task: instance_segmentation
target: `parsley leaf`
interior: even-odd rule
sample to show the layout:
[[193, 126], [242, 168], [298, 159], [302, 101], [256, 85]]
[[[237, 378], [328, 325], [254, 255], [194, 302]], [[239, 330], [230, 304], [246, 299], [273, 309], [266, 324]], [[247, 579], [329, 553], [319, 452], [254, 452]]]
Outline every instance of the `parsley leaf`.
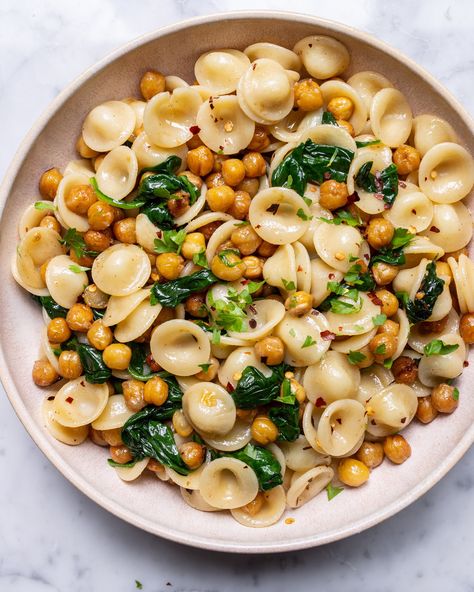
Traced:
[[142, 588], [143, 590], [143, 586], [141, 582], [137, 580], [135, 580], [135, 584], [136, 588], [141, 590]]
[[350, 351], [348, 355], [348, 360], [351, 364], [355, 365], [361, 362], [366, 359], [366, 355], [360, 352], [356, 351]]
[[36, 201], [34, 205], [35, 209], [41, 211], [53, 211], [58, 209], [54, 206], [53, 202], [45, 201]]
[[78, 259], [83, 257], [86, 253], [87, 249], [84, 239], [78, 232], [75, 228], [69, 228], [64, 235], [63, 239], [59, 239], [59, 242], [64, 245], [71, 250], [74, 251], [75, 255]]
[[207, 263], [206, 253], [205, 249], [202, 249], [201, 251], [195, 254], [194, 254], [192, 259], [194, 264], [204, 268], [209, 268], [208, 261]]
[[453, 391], [453, 399], [457, 401], [459, 400], [459, 391], [457, 387], [455, 387]]
[[281, 278], [281, 280], [284, 286], [287, 291], [292, 291], [296, 289], [296, 286], [294, 281], [287, 280], [283, 278]]
[[381, 141], [378, 139], [373, 139], [375, 140], [365, 141], [356, 141], [356, 144], [357, 148], [361, 148], [369, 146], [381, 144]]
[[180, 253], [183, 243], [186, 237], [186, 231], [183, 229], [178, 231], [172, 230], [163, 230], [161, 238], [154, 239], [154, 251], [159, 254], [164, 253]]
[[292, 392], [290, 379], [284, 378], [281, 385], [280, 390], [280, 396], [275, 400], [282, 403], [292, 405], [295, 403], [295, 394]]
[[403, 265], [406, 259], [403, 250], [414, 238], [416, 236], [412, 234], [406, 229], [402, 228], [396, 228], [391, 242], [389, 247], [385, 247], [379, 250], [375, 256], [371, 259], [370, 263], [371, 267], [375, 262], [383, 262], [392, 265]]
[[330, 219], [322, 217], [319, 218], [320, 221], [330, 224], [339, 225], [345, 223], [353, 227], [362, 226], [363, 222], [359, 216], [356, 218], [349, 212], [345, 210], [341, 209], [336, 212], [334, 218]]
[[446, 355], [451, 353], [455, 351], [459, 348], [459, 344], [451, 344], [453, 345], [445, 344], [441, 339], [434, 339], [424, 346], [424, 353], [426, 356], [441, 355]]
[[387, 319], [387, 316], [384, 314], [379, 314], [372, 318], [373, 323], [375, 327], [383, 325]]
[[88, 271], [92, 268], [88, 267], [82, 266], [75, 264], [71, 264], [70, 266], [69, 264], [69, 269], [75, 273], [87, 272]]
[[355, 286], [361, 291], [369, 292], [374, 290], [376, 286], [375, 281], [373, 277], [370, 272], [362, 272], [362, 266], [359, 264], [355, 264], [349, 268], [344, 277], [344, 281], [351, 286]]
[[329, 483], [326, 488], [328, 501], [330, 501], [344, 490], [344, 488], [342, 487], [333, 486], [332, 483]]
[[374, 351], [375, 354], [378, 355], [382, 355], [386, 353], [386, 344], [384, 343], [382, 343], [376, 347]]
[[296, 213], [298, 217], [302, 219], [304, 221], [308, 221], [313, 219], [313, 216], [307, 216], [302, 208], [299, 208]]
[[203, 372], [207, 372], [209, 369], [211, 365], [211, 363], [205, 363], [203, 364], [199, 364], [200, 369], [201, 368]]
[[[218, 257], [225, 266], [231, 268], [235, 267], [241, 263], [240, 252], [236, 249], [224, 249], [218, 253]], [[233, 255], [237, 257], [237, 260], [233, 261], [229, 258], [229, 255]]]
[[312, 336], [307, 335], [303, 344], [300, 348], [304, 348], [312, 346], [316, 344], [317, 342], [310, 337]]
[[391, 368], [393, 364], [393, 360], [390, 358], [387, 359], [383, 361], [383, 366], [388, 369], [392, 369]]

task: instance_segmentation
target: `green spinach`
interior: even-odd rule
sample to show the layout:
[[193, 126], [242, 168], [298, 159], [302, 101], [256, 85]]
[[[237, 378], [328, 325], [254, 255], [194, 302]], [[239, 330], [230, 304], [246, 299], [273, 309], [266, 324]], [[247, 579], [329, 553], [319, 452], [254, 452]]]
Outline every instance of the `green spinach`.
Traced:
[[175, 280], [171, 280], [164, 283], [155, 283], [151, 290], [150, 304], [154, 305], [159, 303], [167, 307], [175, 307], [189, 296], [194, 293], [204, 289], [219, 281], [217, 277], [208, 269], [203, 269], [188, 276], [180, 277]]
[[332, 113], [328, 111], [324, 111], [322, 115], [321, 122], [323, 124], [338, 125], [336, 119]]
[[268, 378], [259, 370], [251, 366], [247, 366], [243, 371], [241, 376], [234, 390], [231, 394], [237, 407], [243, 409], [252, 409], [269, 403], [280, 396], [280, 388], [283, 381], [285, 372], [290, 369], [285, 363], [272, 367], [272, 373]]
[[356, 185], [368, 192], [382, 195], [384, 201], [388, 206], [392, 205], [398, 193], [398, 180], [397, 167], [393, 163], [375, 175], [370, 172], [373, 165], [372, 161], [363, 164], [355, 178]]
[[46, 311], [46, 312], [51, 319], [59, 317], [65, 318], [67, 314], [68, 310], [60, 305], [50, 296], [34, 296], [33, 294], [32, 298], [42, 306]]
[[278, 441], [293, 441], [297, 439], [300, 433], [299, 420], [299, 404], [296, 400], [293, 405], [281, 404], [277, 406], [272, 406], [268, 412], [269, 417], [277, 427], [279, 432]]
[[162, 230], [171, 230], [175, 227], [174, 219], [165, 203], [156, 202], [151, 202], [141, 209], [140, 212], [146, 215], [153, 224]]
[[403, 248], [407, 246], [413, 239], [415, 235], [411, 234], [407, 229], [401, 228], [396, 228], [390, 246], [382, 248], [371, 258], [370, 265], [372, 265], [377, 262], [383, 262], [392, 265], [400, 266], [404, 264], [406, 260]]
[[413, 324], [421, 321], [425, 321], [431, 316], [438, 297], [442, 293], [445, 283], [443, 279], [438, 277], [436, 273], [436, 266], [434, 262], [430, 262], [426, 268], [426, 272], [420, 285], [419, 292], [422, 297], [411, 300], [406, 292], [398, 292], [396, 295], [406, 312], [409, 319]]
[[266, 491], [282, 484], [281, 465], [273, 454], [265, 448], [259, 446], [255, 446], [251, 444], [247, 444], [244, 448], [225, 456], [231, 456], [243, 462], [253, 469], [257, 477], [259, 484], [261, 490]]

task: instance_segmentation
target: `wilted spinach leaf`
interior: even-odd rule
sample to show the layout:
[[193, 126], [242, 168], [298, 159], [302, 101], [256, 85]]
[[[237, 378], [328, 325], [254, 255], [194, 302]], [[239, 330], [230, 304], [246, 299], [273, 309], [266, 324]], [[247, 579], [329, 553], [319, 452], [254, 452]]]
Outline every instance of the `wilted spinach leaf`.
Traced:
[[261, 490], [266, 491], [282, 484], [281, 465], [272, 453], [265, 448], [257, 446], [248, 443], [244, 448], [228, 455], [238, 459], [250, 466], [256, 474], [259, 484]]
[[293, 405], [280, 404], [277, 406], [273, 406], [268, 410], [269, 417], [277, 427], [279, 432], [278, 441], [293, 441], [297, 439], [300, 433], [299, 422], [299, 404], [297, 400]]
[[321, 122], [323, 124], [338, 125], [336, 119], [332, 113], [328, 111], [324, 111], [322, 115]]
[[375, 175], [370, 172], [373, 165], [372, 161], [364, 164], [360, 169], [355, 178], [356, 185], [368, 192], [382, 194], [384, 202], [390, 206], [392, 205], [398, 193], [398, 180], [397, 167], [393, 163]]
[[154, 201], [156, 202], [151, 202], [141, 209], [140, 212], [146, 215], [150, 220], [155, 225], [162, 230], [172, 230], [175, 226], [174, 219], [165, 203]]
[[65, 318], [67, 314], [67, 309], [61, 306], [50, 296], [37, 296], [33, 295], [32, 298], [42, 306], [46, 311], [48, 315], [51, 319], [58, 317]]
[[403, 250], [413, 239], [414, 235], [410, 233], [407, 229], [401, 228], [396, 228], [390, 246], [382, 248], [371, 258], [370, 265], [372, 265], [377, 262], [382, 262], [393, 265], [399, 266], [404, 264], [406, 260]]
[[234, 391], [231, 394], [237, 407], [243, 409], [252, 409], [269, 403], [280, 396], [280, 388], [283, 381], [285, 372], [290, 368], [284, 364], [272, 367], [272, 373], [268, 378], [259, 370], [251, 366], [247, 366], [243, 371]]
[[189, 296], [194, 293], [206, 288], [220, 280], [212, 273], [210, 269], [203, 269], [188, 276], [182, 277], [162, 283], [155, 283], [151, 290], [150, 304], [154, 305], [159, 303], [167, 307], [175, 307]]
[[436, 265], [433, 261], [426, 266], [426, 271], [418, 291], [423, 296], [420, 298], [416, 298], [412, 301], [406, 292], [398, 292], [396, 295], [405, 310], [410, 321], [414, 323], [427, 320], [431, 316], [438, 297], [442, 293], [444, 286], [444, 280], [436, 275]]

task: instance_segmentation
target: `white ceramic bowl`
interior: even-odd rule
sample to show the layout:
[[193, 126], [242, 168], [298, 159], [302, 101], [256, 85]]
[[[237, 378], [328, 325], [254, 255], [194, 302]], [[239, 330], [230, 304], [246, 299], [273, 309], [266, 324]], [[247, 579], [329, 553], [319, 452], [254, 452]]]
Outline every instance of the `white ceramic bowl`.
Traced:
[[334, 36], [342, 41], [351, 51], [350, 73], [370, 69], [386, 74], [407, 97], [415, 113], [435, 113], [448, 120], [458, 133], [461, 142], [474, 154], [474, 126], [459, 104], [441, 85], [409, 59], [372, 37], [343, 25], [303, 15], [271, 12], [243, 12], [208, 16], [165, 28], [134, 41], [115, 52], [82, 75], [58, 96], [26, 137], [8, 171], [0, 191], [0, 282], [0, 376], [16, 413], [35, 442], [55, 466], [80, 490], [107, 510], [138, 527], [163, 537], [194, 546], [224, 551], [251, 552], [277, 552], [315, 546], [357, 533], [391, 516], [414, 501], [431, 487], [462, 457], [474, 440], [474, 400], [471, 396], [474, 370], [468, 366], [460, 381], [460, 406], [453, 415], [440, 418], [427, 426], [412, 424], [406, 431], [414, 453], [409, 461], [399, 467], [386, 462], [374, 472], [368, 484], [359, 489], [347, 490], [330, 502], [322, 495], [298, 510], [286, 512], [295, 522], [287, 525], [284, 520], [267, 529], [246, 529], [227, 515], [219, 513], [200, 513], [185, 504], [177, 489], [161, 482], [151, 475], [131, 484], [121, 482], [106, 463], [106, 451], [89, 442], [77, 447], [69, 447], [52, 439], [41, 425], [40, 404], [44, 393], [31, 382], [31, 367], [37, 356], [40, 330], [43, 323], [39, 308], [11, 277], [9, 263], [17, 241], [17, 224], [21, 210], [38, 197], [37, 182], [42, 171], [52, 166], [62, 166], [75, 156], [74, 145], [86, 113], [100, 101], [136, 95], [141, 74], [150, 67], [193, 81], [193, 65], [198, 56], [209, 49], [224, 47], [242, 48], [257, 41], [271, 41], [291, 48], [298, 39], [316, 33]]

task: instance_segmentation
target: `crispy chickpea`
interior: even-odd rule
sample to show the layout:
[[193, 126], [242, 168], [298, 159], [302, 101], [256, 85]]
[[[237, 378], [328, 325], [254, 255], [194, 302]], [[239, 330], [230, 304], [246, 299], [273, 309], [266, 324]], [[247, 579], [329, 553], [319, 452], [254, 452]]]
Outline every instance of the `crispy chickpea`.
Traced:
[[51, 385], [58, 380], [59, 376], [54, 368], [48, 360], [38, 360], [34, 362], [32, 373], [32, 377], [34, 382], [37, 386], [46, 387]]
[[394, 233], [394, 225], [388, 220], [381, 217], [375, 217], [370, 220], [367, 229], [367, 239], [371, 247], [375, 249], [379, 249], [388, 245], [391, 243]]
[[91, 284], [86, 287], [82, 295], [85, 303], [92, 308], [103, 309], [107, 307], [109, 296], [102, 292], [95, 284]]
[[206, 184], [208, 188], [209, 191], [210, 188], [219, 187], [225, 185], [225, 182], [221, 173], [222, 172], [217, 172], [207, 176], [206, 179]]
[[89, 433], [89, 437], [91, 441], [95, 444], [99, 446], [107, 446], [108, 444], [105, 440], [102, 435], [103, 432], [101, 430], [97, 430], [91, 427], [90, 426]]
[[76, 303], [71, 307], [67, 313], [66, 318], [67, 323], [69, 327], [72, 331], [84, 332], [85, 333], [88, 331], [92, 324], [93, 320], [93, 314], [92, 310], [89, 306], [80, 303]]
[[222, 169], [223, 162], [229, 158], [229, 156], [227, 155], [214, 153], [214, 159], [213, 172], [216, 173], [221, 173]]
[[209, 363], [205, 365], [201, 371], [195, 375], [199, 380], [206, 381], [212, 381], [217, 375], [218, 370], [220, 365], [218, 359], [213, 356], [210, 357]]
[[[91, 268], [93, 264], [94, 260], [94, 258], [88, 255], [84, 255], [81, 257], [77, 257], [77, 256], [74, 250], [69, 251], [69, 256], [73, 261], [73, 262], [78, 264], [78, 265]], [[40, 268], [40, 272], [43, 273], [43, 266]], [[44, 265], [45, 266], [48, 264], [46, 263]], [[43, 279], [44, 281], [44, 277], [42, 275]]]
[[393, 436], [387, 436], [384, 441], [383, 446], [384, 452], [388, 459], [392, 462], [396, 464], [401, 464], [405, 462], [411, 455], [411, 448], [409, 444], [406, 440], [402, 435], [397, 434]]
[[255, 516], [262, 508], [265, 501], [265, 496], [263, 492], [259, 492], [253, 500], [240, 509], [244, 511], [251, 516]]
[[58, 358], [59, 372], [61, 376], [70, 380], [77, 378], [82, 375], [83, 369], [79, 355], [76, 351], [70, 350], [63, 350]]
[[338, 465], [338, 476], [341, 482], [351, 487], [359, 487], [368, 481], [370, 474], [369, 468], [362, 462], [354, 458], [343, 458]]
[[156, 262], [156, 266], [159, 273], [163, 277], [168, 280], [173, 280], [178, 278], [184, 267], [184, 261], [182, 257], [176, 253], [163, 253], [157, 256]]
[[355, 132], [354, 128], [351, 123], [347, 121], [342, 119], [338, 119], [337, 121], [337, 125], [342, 128], [349, 133], [350, 136], [355, 137]]
[[191, 139], [186, 142], [186, 144], [189, 150], [191, 150], [203, 145], [203, 143], [199, 135], [195, 134]]
[[87, 337], [91, 345], [102, 352], [106, 347], [112, 343], [113, 339], [113, 334], [110, 328], [104, 324], [102, 320], [98, 318], [91, 326], [87, 333]]
[[382, 325], [378, 327], [378, 333], [385, 333], [390, 335], [397, 336], [399, 333], [400, 325], [396, 322], [389, 319], [388, 319]]
[[242, 161], [235, 158], [225, 160], [222, 164], [222, 168], [221, 172], [225, 183], [230, 186], [233, 187], [237, 186], [245, 177], [245, 168]]
[[278, 337], [274, 336], [270, 336], [262, 339], [255, 344], [254, 348], [256, 356], [265, 364], [270, 366], [282, 363], [284, 356], [284, 346], [283, 341]]
[[214, 161], [214, 156], [211, 150], [206, 145], [202, 145], [189, 151], [187, 155], [187, 164], [190, 171], [196, 175], [203, 177], [211, 173], [213, 169]]
[[111, 457], [114, 462], [121, 464], [125, 464], [133, 460], [133, 456], [129, 448], [123, 444], [119, 446], [110, 446], [109, 452]]
[[245, 265], [238, 254], [232, 250], [227, 252], [222, 252], [214, 256], [211, 263], [211, 271], [220, 279], [227, 281], [235, 281], [241, 278], [245, 272]]
[[158, 462], [154, 459], [150, 458], [147, 465], [147, 469], [154, 473], [164, 473], [164, 466]]
[[310, 78], [301, 80], [294, 85], [294, 92], [295, 106], [304, 112], [313, 111], [321, 108], [323, 104], [323, 97], [319, 86], [316, 81]]
[[404, 384], [411, 385], [417, 380], [418, 374], [418, 367], [415, 360], [407, 356], [399, 356], [393, 363], [391, 370], [395, 378], [395, 382]]
[[248, 423], [251, 423], [257, 415], [258, 411], [257, 409], [241, 409], [237, 408], [236, 411], [236, 416], [244, 421]]
[[254, 134], [251, 141], [247, 147], [248, 150], [260, 152], [266, 149], [270, 144], [270, 139], [266, 131], [263, 127], [257, 125], [255, 128]]
[[460, 333], [462, 338], [466, 344], [474, 344], [474, 313], [467, 313], [462, 315], [460, 322], [460, 328], [459, 326]]
[[206, 241], [208, 241], [214, 232], [222, 225], [222, 221], [215, 221], [201, 227], [200, 230], [204, 236]]
[[104, 362], [109, 369], [118, 370], [126, 370], [129, 365], [132, 353], [130, 347], [124, 344], [114, 343], [106, 347], [102, 354]]
[[46, 272], [49, 261], [50, 260], [46, 260], [40, 267], [40, 275], [43, 282], [46, 286]]
[[47, 327], [47, 332], [48, 340], [52, 343], [62, 343], [70, 339], [71, 335], [71, 331], [65, 319], [60, 317], [52, 318]]
[[242, 260], [245, 265], [246, 269], [243, 276], [247, 279], [256, 280], [262, 277], [263, 271], [263, 261], [255, 256], [247, 256], [242, 258]]
[[79, 215], [84, 215], [88, 213], [90, 206], [97, 202], [97, 197], [93, 189], [90, 185], [83, 184], [72, 187], [68, 194], [65, 197], [65, 203], [69, 210]]
[[132, 244], [136, 243], [137, 239], [136, 234], [136, 219], [133, 217], [128, 217], [114, 223], [113, 230], [114, 235], [117, 240], [123, 243]]
[[172, 424], [174, 429], [176, 433], [182, 437], [188, 437], [192, 434], [193, 430], [192, 426], [190, 424], [186, 418], [182, 410], [178, 410], [173, 413], [172, 419]]
[[161, 377], [155, 376], [149, 380], [145, 383], [144, 390], [144, 399], [146, 403], [151, 404], [158, 406], [163, 405], [166, 401], [168, 397], [168, 393], [169, 389], [168, 385]]
[[110, 229], [105, 229], [105, 231], [93, 230], [89, 229], [84, 235], [84, 240], [87, 248], [93, 251], [101, 252], [105, 250], [112, 245], [112, 236], [111, 232], [105, 232]]
[[167, 205], [169, 211], [174, 217], [178, 217], [182, 215], [189, 209], [190, 205], [189, 194], [182, 192], [177, 192], [168, 200]]
[[61, 226], [58, 221], [54, 216], [47, 215], [42, 219], [40, 223], [40, 227], [49, 228], [47, 229], [53, 230], [59, 234], [61, 230]]
[[97, 201], [90, 206], [90, 207], [87, 211], [88, 222], [92, 230], [97, 230], [102, 231], [110, 227], [115, 222], [115, 208], [107, 203], [101, 201]]
[[382, 463], [384, 458], [384, 453], [382, 443], [376, 442], [364, 441], [359, 449], [356, 454], [356, 458], [360, 461], [370, 469], [373, 469], [377, 467]]
[[265, 241], [263, 241], [257, 250], [258, 255], [265, 258], [271, 257], [275, 252], [278, 247], [278, 245], [274, 245]]
[[226, 212], [232, 205], [234, 203], [235, 193], [233, 189], [227, 185], [221, 185], [216, 187], [212, 187], [207, 191], [206, 198], [209, 207], [212, 211], [219, 212]]
[[304, 291], [297, 291], [292, 294], [286, 299], [285, 303], [285, 307], [290, 315], [295, 316], [301, 316], [307, 313], [312, 309], [313, 299], [312, 295]]
[[57, 192], [58, 186], [63, 177], [59, 170], [56, 168], [51, 168], [42, 173], [40, 178], [39, 185], [39, 191], [43, 199], [48, 200], [53, 200], [55, 197]]
[[201, 178], [190, 171], [188, 170], [182, 172], [177, 176], [182, 177], [186, 177], [196, 188], [200, 190], [202, 188], [203, 182]]
[[192, 260], [194, 256], [201, 252], [205, 250], [206, 244], [204, 235], [200, 232], [194, 232], [186, 235], [185, 239], [182, 245], [181, 253], [187, 260]]
[[93, 157], [93, 162], [94, 170], [97, 172], [98, 169], [102, 163], [105, 158], [106, 155], [104, 154], [99, 154], [99, 155], [94, 158]]
[[234, 197], [234, 201], [230, 208], [227, 211], [227, 213], [236, 219], [240, 220], [244, 220], [248, 213], [251, 201], [250, 195], [245, 191], [238, 190], [240, 191], [235, 191]]
[[353, 114], [354, 110], [354, 103], [349, 97], [339, 96], [340, 97], [335, 97], [330, 100], [327, 106], [327, 110], [334, 115], [335, 118], [339, 120], [349, 120]]
[[416, 414], [417, 419], [424, 424], [428, 424], [436, 418], [438, 414], [438, 410], [433, 406], [430, 396], [418, 398], [418, 404]]
[[382, 302], [381, 307], [381, 313], [389, 317], [393, 316], [399, 309], [399, 305], [398, 300], [394, 294], [388, 290], [383, 289], [376, 291], [376, 297]]
[[124, 399], [127, 406], [131, 411], [137, 412], [147, 405], [146, 404], [144, 396], [144, 390], [145, 386], [143, 382], [133, 379], [123, 381], [122, 386]]
[[101, 430], [101, 437], [108, 445], [113, 446], [119, 446], [123, 445], [121, 434], [121, 428], [112, 428], [114, 429]]
[[259, 190], [260, 184], [259, 179], [255, 178], [246, 177], [235, 189], [238, 191], [244, 191], [249, 194], [252, 199], [255, 196]]
[[383, 333], [375, 335], [369, 343], [369, 349], [374, 356], [376, 362], [380, 363], [387, 359], [390, 359], [395, 354], [397, 347], [397, 337], [394, 336], [387, 333]]
[[334, 210], [342, 207], [346, 205], [348, 200], [348, 195], [347, 184], [333, 180], [326, 180], [320, 186], [320, 198], [319, 202], [322, 207], [330, 210]]
[[397, 275], [398, 273], [398, 268], [397, 266], [382, 262], [376, 262], [372, 267], [372, 272], [375, 281], [377, 285], [384, 286], [390, 284]]
[[238, 227], [231, 233], [231, 242], [238, 248], [242, 255], [246, 256], [254, 253], [262, 243], [262, 240], [250, 224], [246, 224]]
[[431, 401], [434, 408], [440, 413], [449, 414], [453, 412], [458, 406], [459, 391], [456, 388], [448, 384], [442, 383], [433, 388], [431, 395]]
[[204, 460], [205, 456], [205, 447], [199, 443], [190, 441], [192, 442], [184, 442], [179, 448], [180, 455], [183, 461], [190, 469], [194, 470], [201, 466]]
[[99, 153], [91, 148], [86, 144], [82, 135], [80, 135], [76, 142], [76, 150], [82, 158], [87, 159], [91, 159], [97, 157]]
[[273, 423], [269, 417], [262, 415], [258, 415], [253, 421], [251, 427], [251, 434], [253, 439], [259, 444], [264, 446], [276, 440], [278, 436], [278, 430], [277, 426]]
[[165, 76], [161, 73], [155, 70], [152, 70], [145, 72], [140, 81], [140, 90], [145, 100], [148, 101], [157, 94], [165, 91]]
[[243, 164], [245, 168], [245, 176], [251, 178], [256, 178], [261, 176], [266, 173], [266, 162], [262, 155], [258, 152], [253, 151], [245, 154], [242, 159]]
[[418, 169], [421, 161], [421, 155], [414, 147], [404, 144], [396, 149], [393, 154], [393, 161], [397, 168], [398, 175], [407, 175]]
[[205, 303], [205, 294], [192, 294], [186, 299], [184, 303], [185, 311], [192, 316], [198, 318], [203, 318], [207, 317], [208, 313]]

